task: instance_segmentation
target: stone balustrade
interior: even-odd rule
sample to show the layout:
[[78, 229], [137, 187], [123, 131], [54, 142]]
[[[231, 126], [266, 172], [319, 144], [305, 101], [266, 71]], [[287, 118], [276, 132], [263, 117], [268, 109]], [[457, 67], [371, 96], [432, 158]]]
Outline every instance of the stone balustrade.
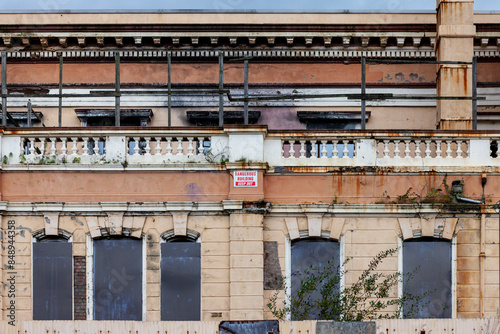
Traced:
[[158, 165], [173, 168], [180, 168], [179, 164], [186, 166], [192, 163], [191, 168], [224, 168], [227, 162], [233, 166], [256, 163], [262, 168], [267, 165], [270, 170], [276, 167], [319, 167], [317, 171], [324, 171], [324, 167], [350, 167], [413, 168], [420, 171], [427, 170], [463, 169], [500, 168], [498, 145], [500, 133], [488, 132], [403, 132], [324, 132], [305, 131], [300, 133], [268, 131], [263, 127], [233, 128], [205, 130], [201, 127], [176, 130], [147, 129], [128, 132], [124, 130], [105, 130], [73, 129], [69, 131], [54, 129], [4, 131], [1, 135], [1, 151], [3, 166], [44, 165], [117, 165], [141, 167]]

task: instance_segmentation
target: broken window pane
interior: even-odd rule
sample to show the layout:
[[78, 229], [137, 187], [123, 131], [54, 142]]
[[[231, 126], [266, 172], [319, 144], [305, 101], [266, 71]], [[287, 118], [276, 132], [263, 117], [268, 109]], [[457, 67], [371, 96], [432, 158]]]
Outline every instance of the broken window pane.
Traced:
[[54, 237], [46, 237], [33, 243], [33, 320], [72, 320], [72, 244], [65, 239]]
[[161, 244], [161, 295], [162, 301], [161, 320], [200, 320], [201, 290], [201, 269], [200, 244], [186, 238], [181, 240], [175, 240]]
[[126, 238], [111, 238], [107, 239], [94, 240], [94, 320], [142, 320], [142, 240]]
[[424, 307], [414, 312], [411, 311], [412, 304], [404, 307], [403, 312], [405, 318], [451, 318], [451, 241], [443, 240], [432, 238], [418, 238], [403, 242], [403, 272], [405, 273], [416, 271], [411, 279], [408, 281], [408, 275], [405, 275], [404, 284], [404, 288], [408, 293], [421, 296], [429, 292], [420, 303]]

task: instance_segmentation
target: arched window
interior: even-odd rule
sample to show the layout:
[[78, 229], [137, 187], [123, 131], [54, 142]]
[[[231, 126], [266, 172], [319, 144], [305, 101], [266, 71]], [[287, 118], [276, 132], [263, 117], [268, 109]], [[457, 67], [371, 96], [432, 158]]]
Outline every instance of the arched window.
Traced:
[[163, 236], [166, 242], [161, 244], [161, 320], [174, 320], [193, 321], [200, 320], [201, 316], [201, 251], [198, 235], [190, 234], [186, 237]]
[[33, 320], [72, 320], [73, 311], [72, 294], [72, 270], [73, 266], [72, 257], [72, 244], [69, 240], [68, 236], [46, 236], [42, 234], [35, 238], [33, 244]]
[[[419, 238], [403, 241], [403, 272], [404, 274], [403, 291], [415, 295], [421, 296], [427, 294], [420, 302], [419, 305], [410, 304], [403, 307], [403, 312], [404, 318], [451, 318], [452, 294], [451, 280], [452, 276], [452, 246], [449, 240], [430, 238]], [[414, 273], [409, 281], [407, 273]]]
[[[301, 282], [305, 277], [304, 272], [312, 266], [317, 267], [321, 269], [328, 265], [329, 261], [334, 261], [334, 267], [337, 268], [340, 264], [340, 247], [338, 242], [326, 239], [316, 238], [307, 238], [294, 241], [291, 246], [291, 294], [292, 298], [297, 296], [297, 291], [299, 290]], [[316, 309], [311, 312], [309, 318], [311, 320], [319, 318], [319, 310]], [[318, 300], [321, 296], [318, 288], [315, 293], [311, 296], [313, 300]], [[296, 319], [292, 313], [292, 320]]]
[[142, 252], [143, 244], [142, 240], [138, 239], [119, 237], [98, 239], [93, 241], [94, 273], [93, 310], [94, 320], [142, 320], [142, 304], [143, 300], [142, 291], [142, 264], [143, 256]]

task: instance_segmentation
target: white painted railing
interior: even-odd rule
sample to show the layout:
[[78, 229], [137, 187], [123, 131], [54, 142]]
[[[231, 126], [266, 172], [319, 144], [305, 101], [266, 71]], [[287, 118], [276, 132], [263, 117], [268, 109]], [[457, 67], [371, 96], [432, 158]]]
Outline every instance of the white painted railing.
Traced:
[[[408, 133], [400, 132], [309, 132], [291, 133], [269, 132], [264, 128], [234, 128], [203, 131], [193, 128], [182, 130], [161, 130], [149, 129], [129, 131], [121, 130], [93, 130], [88, 128], [64, 130], [5, 130], [0, 136], [2, 161], [4, 165], [101, 165], [105, 164], [142, 167], [147, 165], [168, 166], [179, 169], [179, 164], [204, 164], [204, 168], [211, 168], [210, 164], [239, 163], [252, 163], [267, 164], [268, 168], [281, 167], [321, 167], [318, 171], [328, 167], [372, 167], [413, 169], [418, 170], [458, 170], [470, 168], [500, 168], [500, 159], [498, 149], [500, 133], [472, 132], [463, 133], [437, 132]], [[189, 165], [192, 170], [198, 165]]]
[[211, 149], [211, 137], [203, 135], [185, 137], [180, 135], [178, 136], [164, 136], [144, 137], [138, 136], [130, 137], [126, 137], [126, 141], [128, 150], [127, 162], [131, 163], [146, 163], [151, 164], [166, 163], [199, 162], [207, 162], [205, 156]]
[[20, 163], [33, 164], [50, 164], [73, 163], [95, 163], [105, 160], [106, 142], [106, 138], [100, 135], [79, 137], [75, 136], [68, 137], [64, 136], [46, 135], [21, 137], [21, 152], [19, 156]]

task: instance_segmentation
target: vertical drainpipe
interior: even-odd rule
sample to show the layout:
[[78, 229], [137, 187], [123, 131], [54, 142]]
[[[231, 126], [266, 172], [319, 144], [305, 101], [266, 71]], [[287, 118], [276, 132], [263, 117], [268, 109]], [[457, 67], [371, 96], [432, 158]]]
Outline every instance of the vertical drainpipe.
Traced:
[[485, 289], [485, 268], [484, 264], [486, 255], [485, 254], [485, 216], [485, 207], [483, 204], [483, 213], [481, 214], [480, 231], [480, 255], [479, 253], [480, 261], [480, 314], [481, 318], [484, 318], [484, 299], [485, 293], [484, 295]]

